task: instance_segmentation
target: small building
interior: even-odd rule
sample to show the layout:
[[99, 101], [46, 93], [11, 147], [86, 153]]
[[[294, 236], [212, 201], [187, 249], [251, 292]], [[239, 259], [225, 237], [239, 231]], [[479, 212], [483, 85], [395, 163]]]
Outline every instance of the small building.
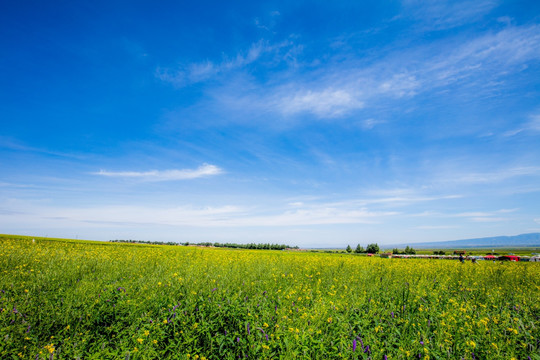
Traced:
[[536, 255], [534, 256], [533, 256], [528, 260], [531, 262], [540, 262], [540, 256]]

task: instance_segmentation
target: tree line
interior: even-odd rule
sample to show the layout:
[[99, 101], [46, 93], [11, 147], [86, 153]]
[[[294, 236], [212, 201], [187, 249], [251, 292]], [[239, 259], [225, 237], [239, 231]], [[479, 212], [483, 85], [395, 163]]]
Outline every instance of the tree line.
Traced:
[[232, 243], [224, 243], [224, 244], [217, 242], [202, 242], [198, 243], [182, 242], [179, 243], [175, 242], [149, 241], [139, 240], [122, 240], [116, 239], [118, 240], [110, 240], [110, 242], [129, 243], [160, 245], [187, 246], [195, 246], [214, 247], [231, 248], [246, 249], [269, 250], [274, 250], [297, 249], [300, 247], [296, 246], [291, 246], [283, 244], [257, 243], [242, 244]]
[[[364, 250], [364, 247], [359, 244], [357, 246], [355, 250], [354, 251], [354, 253], [368, 253], [375, 254], [379, 253], [380, 249], [377, 243], [373, 243], [368, 245], [367, 246]], [[394, 248], [392, 252], [394, 254], [416, 254], [416, 250], [413, 248], [408, 246], [402, 251], [401, 252], [398, 248]], [[346, 251], [349, 253], [353, 253], [353, 250], [350, 245], [347, 245]]]
[[[355, 250], [354, 251], [356, 253], [370, 253], [375, 254], [379, 252], [380, 250], [378, 244], [374, 243], [373, 244], [369, 244], [364, 250], [364, 247], [359, 244], [357, 246]], [[347, 245], [346, 251], [350, 254], [353, 250], [350, 245]]]

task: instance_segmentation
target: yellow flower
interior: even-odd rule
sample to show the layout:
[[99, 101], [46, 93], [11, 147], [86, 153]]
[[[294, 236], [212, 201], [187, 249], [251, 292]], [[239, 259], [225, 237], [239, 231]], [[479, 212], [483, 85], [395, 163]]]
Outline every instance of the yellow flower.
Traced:
[[141, 345], [144, 340], [141, 338], [138, 338], [137, 340]]
[[50, 353], [53, 353], [55, 350], [54, 344], [52, 342], [50, 345], [46, 345], [44, 348]]
[[149, 335], [149, 331], [147, 330], [145, 330], [144, 335], [147, 336]]
[[332, 317], [329, 317], [327, 320], [328, 323], [332, 323]]

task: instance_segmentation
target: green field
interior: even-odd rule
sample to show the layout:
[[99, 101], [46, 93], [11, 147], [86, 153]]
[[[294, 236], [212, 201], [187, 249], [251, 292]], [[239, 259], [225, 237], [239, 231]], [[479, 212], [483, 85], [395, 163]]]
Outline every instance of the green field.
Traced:
[[477, 264], [421, 259], [386, 259], [317, 252], [258, 251], [172, 246], [140, 245], [69, 240], [2, 236], [0, 242], [0, 359], [15, 359], [272, 359], [369, 359], [540, 359], [540, 263], [481, 262]]

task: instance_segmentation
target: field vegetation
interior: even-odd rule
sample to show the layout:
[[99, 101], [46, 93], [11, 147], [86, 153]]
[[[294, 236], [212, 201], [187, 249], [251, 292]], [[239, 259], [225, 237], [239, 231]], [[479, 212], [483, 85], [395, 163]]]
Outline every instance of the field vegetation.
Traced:
[[540, 359], [540, 263], [483, 262], [475, 264], [423, 259], [390, 259], [319, 252], [268, 251], [41, 239], [0, 237], [0, 359], [276, 359]]

